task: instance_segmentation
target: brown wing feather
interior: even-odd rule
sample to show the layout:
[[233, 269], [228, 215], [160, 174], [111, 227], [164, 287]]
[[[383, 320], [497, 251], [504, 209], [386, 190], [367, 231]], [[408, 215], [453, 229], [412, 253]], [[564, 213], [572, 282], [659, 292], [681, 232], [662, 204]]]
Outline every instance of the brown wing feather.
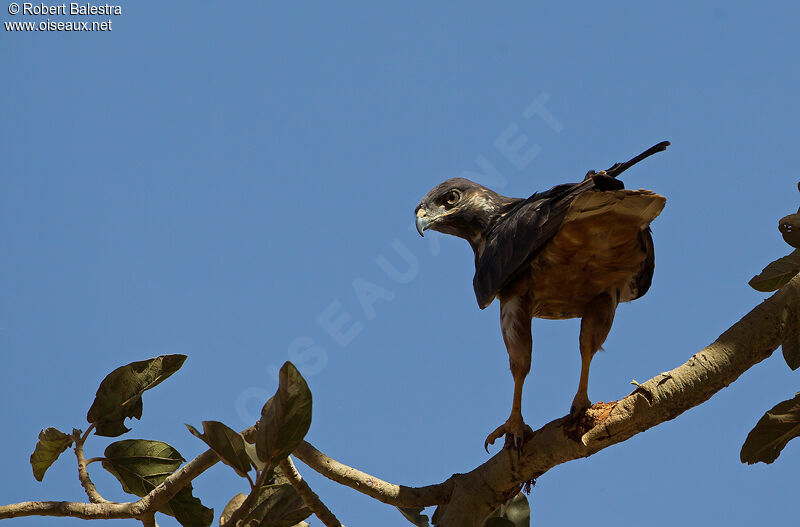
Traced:
[[486, 241], [482, 251], [476, 255], [476, 270], [473, 281], [476, 298], [481, 309], [490, 305], [500, 288], [514, 278], [546, 243], [556, 234], [572, 202], [579, 194], [594, 188], [594, 182], [590, 179], [580, 183], [559, 185], [545, 192], [532, 195], [498, 220], [487, 234]]
[[[478, 303], [481, 308], [487, 307], [501, 288], [527, 269], [529, 264], [566, 222], [586, 219], [611, 212], [626, 217], [643, 229], [660, 213], [665, 202], [664, 198], [648, 191], [633, 191], [617, 190], [599, 191], [591, 179], [578, 184], [561, 185], [541, 194], [535, 194], [500, 219], [489, 232], [484, 249], [476, 258], [476, 271], [473, 283]], [[642, 234], [641, 242], [648, 255], [641, 270], [634, 278], [630, 288], [636, 290], [634, 298], [643, 295], [649, 286], [654, 265], [652, 239], [648, 231]]]

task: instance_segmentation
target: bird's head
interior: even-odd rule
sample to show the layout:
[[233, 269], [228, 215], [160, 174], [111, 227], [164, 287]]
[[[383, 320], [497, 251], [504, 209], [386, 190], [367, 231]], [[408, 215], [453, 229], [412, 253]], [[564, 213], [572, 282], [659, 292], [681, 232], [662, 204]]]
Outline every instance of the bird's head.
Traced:
[[485, 230], [511, 200], [467, 179], [461, 178], [453, 178], [445, 181], [428, 192], [415, 209], [417, 231], [424, 236], [424, 231], [430, 229], [467, 239], [475, 247], [483, 237]]

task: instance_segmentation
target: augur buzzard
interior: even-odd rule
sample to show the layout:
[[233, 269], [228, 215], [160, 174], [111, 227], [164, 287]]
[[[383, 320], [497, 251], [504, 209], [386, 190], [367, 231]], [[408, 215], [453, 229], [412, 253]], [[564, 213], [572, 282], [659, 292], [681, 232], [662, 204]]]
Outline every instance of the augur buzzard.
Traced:
[[464, 238], [470, 243], [475, 255], [474, 291], [480, 308], [485, 308], [497, 297], [500, 301], [501, 328], [514, 381], [513, 403], [509, 419], [486, 438], [485, 447], [505, 434], [520, 449], [526, 427], [521, 414], [521, 398], [524, 380], [530, 370], [532, 345], [531, 318], [560, 319], [581, 318], [579, 346], [582, 361], [579, 385], [569, 413], [575, 418], [591, 406], [587, 390], [590, 362], [609, 334], [618, 303], [631, 301], [644, 295], [650, 286], [654, 268], [654, 248], [649, 225], [660, 213], [666, 201], [664, 197], [648, 190], [626, 190], [617, 176], [629, 167], [656, 152], [665, 150], [669, 143], [662, 142], [625, 163], [618, 163], [603, 172], [590, 171], [581, 183], [559, 185], [525, 199], [505, 197], [467, 179], [452, 178], [434, 187], [415, 208], [417, 230], [420, 234], [429, 229]]

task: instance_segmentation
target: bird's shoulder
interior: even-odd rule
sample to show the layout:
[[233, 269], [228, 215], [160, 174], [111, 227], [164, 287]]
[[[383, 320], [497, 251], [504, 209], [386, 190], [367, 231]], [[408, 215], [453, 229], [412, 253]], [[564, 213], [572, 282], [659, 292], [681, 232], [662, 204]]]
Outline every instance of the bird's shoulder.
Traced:
[[580, 183], [570, 183], [557, 185], [548, 190], [535, 193], [510, 205], [509, 209], [495, 220], [485, 233], [485, 240], [481, 249], [476, 255], [476, 271], [473, 284], [477, 300], [481, 308], [487, 307], [492, 301], [501, 287], [512, 279], [521, 267], [548, 241], [555, 235], [573, 199], [581, 193], [595, 187], [590, 179]]

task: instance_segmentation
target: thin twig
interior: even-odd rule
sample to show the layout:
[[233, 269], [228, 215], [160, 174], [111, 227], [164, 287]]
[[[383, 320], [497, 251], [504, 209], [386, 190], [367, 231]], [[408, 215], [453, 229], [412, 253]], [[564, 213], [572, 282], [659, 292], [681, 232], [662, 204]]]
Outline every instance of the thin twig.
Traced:
[[382, 502], [401, 507], [422, 507], [444, 503], [448, 502], [453, 486], [452, 478], [440, 483], [423, 487], [410, 487], [393, 484], [361, 471], [343, 464], [329, 457], [304, 440], [292, 453], [305, 464], [322, 475], [336, 482], [354, 489]]
[[210, 449], [204, 452], [169, 476], [146, 496], [135, 502], [132, 506], [132, 512], [135, 516], [139, 516], [151, 510], [157, 510], [173, 497], [180, 489], [184, 487], [206, 470], [218, 462], [220, 458]]
[[87, 495], [91, 503], [109, 503], [100, 494], [97, 490], [89, 475], [86, 467], [88, 463], [85, 458], [83, 447], [85, 441], [94, 426], [92, 424], [82, 437], [76, 429], [73, 438], [75, 442], [74, 450], [77, 458], [79, 480]]
[[95, 428], [95, 425], [96, 424], [92, 423], [83, 434], [80, 439], [83, 444], [86, 441], [88, 437]]
[[342, 527], [341, 523], [336, 517], [320, 499], [319, 497], [302, 478], [296, 469], [290, 457], [288, 457], [280, 462], [280, 468], [302, 499], [306, 505], [319, 519], [326, 527]]
[[136, 518], [130, 513], [131, 503], [100, 503], [60, 502], [47, 501], [43, 502], [30, 501], [0, 506], [0, 519], [19, 517], [34, 516], [69, 517], [89, 520], [98, 519], [113, 519]]

